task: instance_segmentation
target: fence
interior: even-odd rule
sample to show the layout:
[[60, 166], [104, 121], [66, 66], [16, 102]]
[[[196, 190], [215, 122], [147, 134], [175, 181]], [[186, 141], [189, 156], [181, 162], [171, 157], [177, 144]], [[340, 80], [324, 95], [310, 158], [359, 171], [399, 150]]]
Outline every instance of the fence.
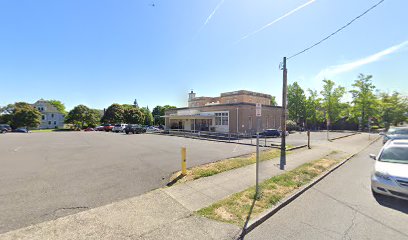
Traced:
[[[242, 133], [220, 132], [215, 132], [205, 131], [191, 130], [175, 129], [166, 130], [160, 133], [162, 134], [166, 134], [170, 135], [196, 139], [225, 142], [236, 143], [250, 145], [256, 145], [256, 137], [255, 133]], [[274, 138], [264, 136], [260, 136], [260, 146], [267, 147], [272, 147], [280, 145]]]

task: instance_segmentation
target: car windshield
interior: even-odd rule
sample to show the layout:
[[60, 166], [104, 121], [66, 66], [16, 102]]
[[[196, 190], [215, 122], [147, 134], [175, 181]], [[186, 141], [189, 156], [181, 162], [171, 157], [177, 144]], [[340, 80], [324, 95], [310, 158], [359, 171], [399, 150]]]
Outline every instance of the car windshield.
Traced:
[[408, 147], [393, 147], [389, 148], [386, 148], [382, 153], [379, 159], [379, 161], [385, 162], [389, 162], [402, 163], [408, 164]]
[[408, 127], [407, 129], [403, 128], [404, 129], [390, 129], [388, 132], [388, 134], [392, 134], [392, 135], [396, 134], [403, 135], [408, 135]]
[[121, 124], [116, 124], [115, 127], [121, 127]]

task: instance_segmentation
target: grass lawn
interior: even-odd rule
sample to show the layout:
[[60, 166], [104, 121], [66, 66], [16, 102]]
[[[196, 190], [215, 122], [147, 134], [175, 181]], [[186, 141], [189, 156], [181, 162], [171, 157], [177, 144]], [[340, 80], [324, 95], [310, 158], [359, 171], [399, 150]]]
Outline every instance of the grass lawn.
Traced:
[[[281, 200], [301, 187], [309, 183], [316, 177], [326, 171], [345, 158], [345, 154], [338, 154], [337, 152], [333, 152], [322, 159], [316, 160], [312, 162], [304, 164], [295, 169], [271, 178], [260, 183], [260, 190], [261, 194], [259, 199], [255, 203], [251, 217], [256, 216], [275, 205]], [[255, 187], [251, 187], [241, 192], [237, 193], [210, 206], [197, 211], [198, 214], [205, 217], [216, 220], [243, 226], [249, 213], [255, 194]]]
[[30, 132], [34, 133], [39, 132], [53, 132], [57, 130], [55, 129], [38, 129], [34, 130], [30, 130]]
[[[180, 178], [181, 172], [177, 172], [172, 176], [170, 180], [173, 181], [178, 178], [178, 183], [184, 182], [214, 175], [223, 172], [256, 163], [256, 153], [251, 154], [242, 156], [223, 160], [216, 162], [203, 165], [191, 168], [187, 170], [187, 175], [180, 179]], [[268, 149], [270, 150], [260, 151], [260, 162], [273, 159], [280, 156], [280, 149]], [[291, 152], [287, 152], [288, 155]]]

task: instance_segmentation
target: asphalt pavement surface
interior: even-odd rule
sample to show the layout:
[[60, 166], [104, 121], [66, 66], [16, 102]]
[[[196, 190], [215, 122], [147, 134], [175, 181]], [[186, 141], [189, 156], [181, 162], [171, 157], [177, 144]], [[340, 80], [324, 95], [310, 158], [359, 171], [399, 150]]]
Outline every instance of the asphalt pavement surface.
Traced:
[[377, 142], [367, 148], [306, 192], [294, 201], [249, 233], [244, 239], [274, 239], [278, 240], [295, 239], [393, 239], [408, 239], [408, 201], [387, 197], [374, 198], [371, 192], [370, 177], [375, 162], [367, 156], [371, 153], [378, 153], [382, 145], [380, 139]]
[[169, 174], [181, 169], [181, 147], [185, 146], [187, 150], [187, 166], [189, 167], [255, 151], [254, 147], [250, 146], [167, 136], [149, 134], [131, 135], [100, 132], [55, 132], [53, 133], [34, 133], [26, 134], [10, 133], [0, 135], [0, 233], [64, 216], [142, 194], [156, 188], [164, 186], [168, 181]]

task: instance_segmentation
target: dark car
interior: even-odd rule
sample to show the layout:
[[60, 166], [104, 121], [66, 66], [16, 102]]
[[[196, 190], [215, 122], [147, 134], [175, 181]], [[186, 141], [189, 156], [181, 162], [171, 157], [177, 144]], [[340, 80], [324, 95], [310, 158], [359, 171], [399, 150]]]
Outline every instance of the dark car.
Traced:
[[146, 129], [141, 126], [142, 125], [136, 124], [128, 124], [125, 128], [124, 130], [126, 134], [133, 133], [133, 134], [144, 133], [146, 132]]
[[11, 132], [22, 133], [28, 133], [29, 131], [25, 128], [17, 128], [15, 129]]
[[267, 129], [260, 133], [261, 136], [274, 137], [280, 137], [280, 135], [281, 135], [279, 130], [275, 129]]
[[11, 127], [7, 124], [0, 124], [0, 133], [4, 133], [9, 132], [11, 131]]

